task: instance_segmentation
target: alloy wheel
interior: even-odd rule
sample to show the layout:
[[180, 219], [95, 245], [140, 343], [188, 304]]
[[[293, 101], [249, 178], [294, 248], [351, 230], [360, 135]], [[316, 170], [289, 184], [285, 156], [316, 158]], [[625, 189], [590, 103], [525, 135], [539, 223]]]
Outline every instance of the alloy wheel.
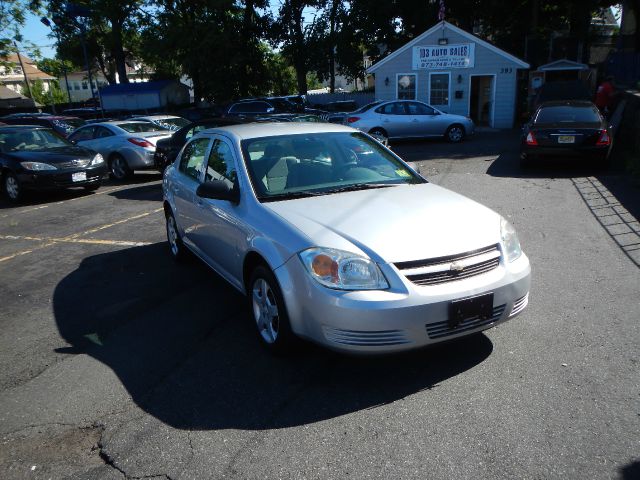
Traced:
[[126, 178], [127, 173], [128, 165], [127, 167], [126, 162], [121, 156], [117, 156], [112, 159], [111, 164], [111, 170], [114, 177], [119, 180]]
[[271, 344], [275, 343], [278, 337], [279, 329], [279, 316], [278, 307], [275, 295], [269, 283], [263, 278], [257, 278], [253, 285], [252, 292], [252, 303], [254, 318], [261, 336], [267, 344]]
[[20, 185], [14, 175], [8, 174], [5, 178], [5, 190], [8, 197], [12, 200], [17, 200], [20, 195]]
[[167, 236], [171, 251], [172, 255], [176, 258], [179, 254], [180, 249], [178, 243], [178, 238], [179, 240], [177, 229], [173, 215], [167, 215]]

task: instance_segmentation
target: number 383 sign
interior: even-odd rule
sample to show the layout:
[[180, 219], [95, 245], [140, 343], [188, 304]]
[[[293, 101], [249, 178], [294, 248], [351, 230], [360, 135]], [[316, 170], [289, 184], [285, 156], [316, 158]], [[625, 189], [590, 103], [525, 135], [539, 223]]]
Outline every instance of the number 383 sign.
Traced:
[[475, 44], [471, 43], [465, 44], [444, 45], [428, 46], [421, 46], [413, 47], [413, 69], [439, 69], [462, 68], [470, 68], [474, 67], [474, 62]]

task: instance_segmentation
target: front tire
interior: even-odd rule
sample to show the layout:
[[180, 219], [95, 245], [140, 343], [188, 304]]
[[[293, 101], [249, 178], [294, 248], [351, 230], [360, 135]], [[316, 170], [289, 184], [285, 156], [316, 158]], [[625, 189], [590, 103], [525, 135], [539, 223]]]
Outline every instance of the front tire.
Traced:
[[110, 173], [110, 177], [118, 181], [122, 181], [128, 178], [132, 175], [132, 171], [128, 165], [125, 158], [119, 154], [115, 154], [110, 158], [109, 165]]
[[250, 311], [255, 322], [262, 345], [275, 354], [280, 354], [288, 352], [294, 344], [296, 339], [291, 329], [284, 300], [277, 280], [269, 268], [263, 265], [259, 265], [253, 271], [250, 278], [248, 296]]
[[450, 126], [447, 130], [445, 134], [447, 140], [452, 143], [459, 143], [465, 138], [466, 132], [462, 125], [455, 124]]
[[16, 176], [11, 172], [5, 172], [3, 176], [3, 185], [5, 194], [8, 200], [14, 203], [19, 203], [23, 199], [24, 195], [22, 186]]

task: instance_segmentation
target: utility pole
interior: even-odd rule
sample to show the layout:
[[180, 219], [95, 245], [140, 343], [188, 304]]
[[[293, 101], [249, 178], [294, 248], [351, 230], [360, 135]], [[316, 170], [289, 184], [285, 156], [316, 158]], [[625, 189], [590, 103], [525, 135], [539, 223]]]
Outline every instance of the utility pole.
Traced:
[[29, 97], [33, 99], [32, 92], [30, 86], [30, 85], [27, 74], [22, 61], [21, 55], [18, 48], [16, 40], [15, 42], [14, 40], [14, 44], [17, 56], [22, 70], [26, 85]]

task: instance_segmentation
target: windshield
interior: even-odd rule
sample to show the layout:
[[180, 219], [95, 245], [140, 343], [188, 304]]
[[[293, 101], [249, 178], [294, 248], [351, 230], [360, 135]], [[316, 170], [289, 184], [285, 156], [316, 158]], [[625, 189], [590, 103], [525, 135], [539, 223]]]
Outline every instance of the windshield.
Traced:
[[0, 151], [8, 152], [19, 151], [39, 151], [63, 147], [74, 146], [72, 144], [55, 133], [52, 130], [38, 129], [36, 130], [30, 130], [7, 132], [0, 133]]
[[587, 106], [582, 107], [574, 106], [550, 106], [541, 108], [534, 122], [538, 124], [553, 123], [600, 123], [600, 119], [599, 114], [595, 107]]
[[130, 122], [117, 124], [116, 126], [130, 133], [150, 132], [167, 130], [163, 128], [150, 122], [143, 122]]
[[158, 119], [154, 120], [155, 124], [161, 127], [169, 130], [176, 131], [181, 128], [192, 123], [187, 120], [183, 118], [179, 117], [171, 118]]
[[424, 183], [425, 181], [408, 168], [396, 157], [376, 141], [361, 133], [337, 132], [287, 135], [251, 139], [242, 141], [243, 154], [251, 180], [260, 201], [269, 201], [368, 188], [381, 188], [395, 185]]

